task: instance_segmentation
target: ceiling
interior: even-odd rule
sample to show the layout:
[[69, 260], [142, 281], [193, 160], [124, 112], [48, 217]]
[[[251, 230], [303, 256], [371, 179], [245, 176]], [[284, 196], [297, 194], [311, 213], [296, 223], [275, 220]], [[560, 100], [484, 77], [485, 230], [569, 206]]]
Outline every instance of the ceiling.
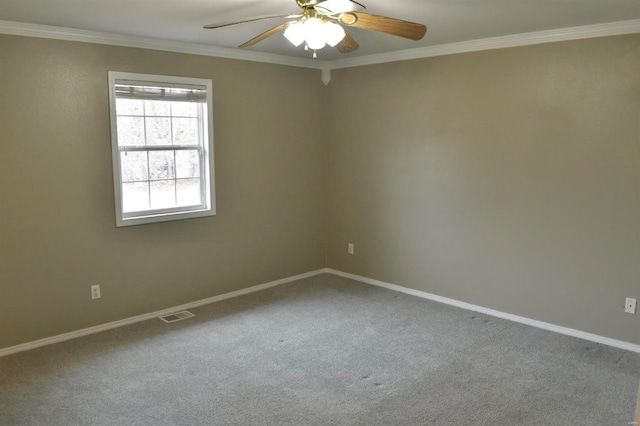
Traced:
[[[429, 28], [424, 39], [418, 42], [353, 28], [348, 31], [360, 45], [360, 49], [347, 55], [341, 55], [331, 47], [319, 51], [320, 60], [333, 60], [495, 37], [539, 31], [640, 19], [640, 0], [360, 0], [367, 8], [367, 12], [422, 23]], [[300, 10], [294, 0], [21, 0], [0, 0], [0, 20], [62, 27], [232, 48], [283, 22], [277, 19], [249, 23], [212, 30], [202, 29], [203, 25], [220, 22], [233, 21], [263, 15], [296, 13]], [[293, 46], [281, 35], [276, 35], [250, 48], [250, 50], [299, 58], [309, 58], [309, 53]]]

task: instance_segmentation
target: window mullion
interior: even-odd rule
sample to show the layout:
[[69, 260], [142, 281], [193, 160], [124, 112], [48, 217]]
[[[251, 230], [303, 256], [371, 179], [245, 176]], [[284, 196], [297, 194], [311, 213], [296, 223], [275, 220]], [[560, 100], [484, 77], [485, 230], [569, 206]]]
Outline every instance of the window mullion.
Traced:
[[[148, 192], [147, 190], [149, 208], [151, 209], [151, 169], [150, 164], [149, 153], [147, 150], [146, 154], [147, 164], [147, 184]], [[145, 146], [148, 146], [147, 136], [146, 117], [147, 119], [146, 110], [146, 101], [143, 101], [143, 116], [144, 134], [144, 138]]]
[[199, 148], [198, 153], [200, 173], [199, 174], [199, 180], [200, 194], [201, 200], [206, 200], [206, 194], [205, 181], [206, 177], [205, 160], [206, 151], [204, 145], [204, 133], [205, 129], [203, 128], [205, 121], [203, 115], [203, 106], [199, 104], [198, 111], [198, 136]]
[[[174, 148], [173, 153], [173, 168], [174, 174], [173, 178], [174, 182], [174, 195], [175, 205], [178, 206], [177, 193], [178, 192], [177, 187], [178, 184], [177, 179], [177, 170], [176, 155], [176, 151]], [[170, 133], [171, 141], [172, 145], [175, 145], [174, 135], [173, 128], [173, 103], [171, 102], [169, 103], [170, 113]]]

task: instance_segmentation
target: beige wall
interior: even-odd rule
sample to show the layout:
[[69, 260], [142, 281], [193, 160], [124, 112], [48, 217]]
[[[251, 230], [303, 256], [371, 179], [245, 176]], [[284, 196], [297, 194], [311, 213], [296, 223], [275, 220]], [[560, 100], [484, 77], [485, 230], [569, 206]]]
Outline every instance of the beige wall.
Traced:
[[[640, 297], [640, 35], [557, 43], [473, 53], [334, 71], [330, 88], [331, 129], [329, 155], [329, 218], [328, 267], [527, 317], [638, 344], [640, 340], [640, 315], [623, 314], [624, 297]], [[349, 242], [355, 243], [355, 256], [345, 253]]]
[[[640, 36], [625, 36], [474, 53], [334, 71], [328, 89], [321, 85], [319, 71], [164, 52], [0, 35], [0, 300], [0, 348], [181, 304], [327, 266], [499, 310], [640, 344], [640, 317], [622, 314], [623, 297], [640, 297]], [[109, 70], [212, 78], [214, 87], [214, 117], [218, 215], [214, 217], [121, 228], [115, 228], [106, 77]], [[90, 301], [89, 285], [102, 284], [103, 299]], [[356, 243], [356, 255], [346, 255], [346, 243]], [[311, 117], [327, 126], [310, 126]]]
[[[322, 133], [310, 131], [306, 116], [322, 117], [325, 92], [318, 71], [190, 55], [31, 38], [0, 36], [0, 250], [0, 348], [157, 310], [325, 267], [326, 142]], [[109, 121], [107, 75], [108, 70], [209, 78], [213, 80], [217, 211], [214, 217], [121, 228], [115, 228]], [[89, 286], [101, 283], [102, 299], [91, 302]]]

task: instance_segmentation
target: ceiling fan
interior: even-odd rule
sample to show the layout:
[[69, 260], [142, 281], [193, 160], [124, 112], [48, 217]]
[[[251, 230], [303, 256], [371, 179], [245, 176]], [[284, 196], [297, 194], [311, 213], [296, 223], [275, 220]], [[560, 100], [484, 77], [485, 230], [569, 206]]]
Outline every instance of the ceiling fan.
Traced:
[[205, 25], [204, 29], [212, 29], [261, 20], [278, 18], [291, 20], [270, 29], [239, 46], [241, 48], [248, 48], [262, 41], [271, 36], [284, 31], [284, 35], [296, 48], [304, 43], [305, 50], [313, 50], [313, 59], [317, 58], [316, 50], [321, 49], [327, 45], [334, 47], [342, 54], [353, 52], [359, 47], [358, 43], [345, 31], [344, 27], [351, 27], [380, 32], [413, 40], [419, 40], [423, 38], [427, 30], [425, 25], [379, 15], [364, 13], [365, 6], [353, 0], [296, 0], [297, 5], [302, 9], [301, 13], [288, 15], [284, 14], [255, 17], [239, 21]]

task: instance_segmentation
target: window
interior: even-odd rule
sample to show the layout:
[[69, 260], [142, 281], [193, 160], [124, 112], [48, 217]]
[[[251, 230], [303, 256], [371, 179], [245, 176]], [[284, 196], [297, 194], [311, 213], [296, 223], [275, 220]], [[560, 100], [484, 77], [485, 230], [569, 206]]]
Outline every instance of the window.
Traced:
[[114, 72], [109, 72], [112, 149], [117, 227], [214, 215], [215, 205], [213, 162], [212, 103], [211, 80]]

